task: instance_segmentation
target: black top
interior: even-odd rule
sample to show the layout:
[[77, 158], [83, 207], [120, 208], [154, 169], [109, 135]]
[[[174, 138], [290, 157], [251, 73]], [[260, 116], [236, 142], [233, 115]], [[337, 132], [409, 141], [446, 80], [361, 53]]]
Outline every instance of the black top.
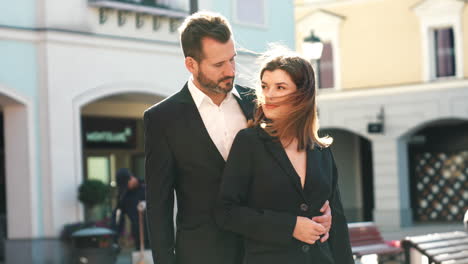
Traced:
[[[245, 260], [247, 264], [253, 263], [258, 264], [309, 263], [320, 264], [330, 263], [341, 264], [354, 263], [350, 245], [346, 219], [344, 215], [337, 183], [337, 171], [333, 157], [329, 148], [322, 149], [318, 147], [307, 149], [307, 167], [305, 184], [303, 190], [300, 180], [283, 147], [279, 141], [271, 137], [261, 127], [256, 127], [241, 130], [235, 138], [223, 175], [219, 203], [216, 218], [219, 225], [227, 229], [243, 235], [245, 239]], [[332, 216], [332, 223], [329, 240], [324, 243], [317, 241], [314, 245], [309, 245], [293, 238], [292, 234], [295, 226], [297, 216], [312, 217], [321, 215], [319, 210], [326, 200], [330, 201]]]
[[143, 181], [139, 180], [139, 186], [134, 189], [130, 190], [130, 189], [126, 191], [126, 192], [122, 198], [119, 202], [118, 206], [122, 211], [122, 213], [127, 215], [130, 219], [132, 223], [138, 223], [138, 214], [137, 205], [138, 205], [140, 201], [145, 201], [145, 186]]
[[[134, 189], [130, 190], [126, 190], [122, 197], [118, 203], [117, 208], [119, 208], [123, 211], [120, 217], [120, 224], [115, 227], [120, 235], [121, 231], [122, 232], [124, 220], [124, 215], [127, 215], [130, 220], [131, 224], [131, 230], [132, 236], [134, 240], [136, 249], [140, 249], [140, 243], [139, 220], [139, 216], [137, 207], [140, 201], [145, 201], [145, 189], [146, 187], [143, 181], [139, 180], [139, 185]], [[144, 240], [145, 248], [149, 248], [149, 239], [147, 231], [146, 220], [146, 212], [143, 216]]]

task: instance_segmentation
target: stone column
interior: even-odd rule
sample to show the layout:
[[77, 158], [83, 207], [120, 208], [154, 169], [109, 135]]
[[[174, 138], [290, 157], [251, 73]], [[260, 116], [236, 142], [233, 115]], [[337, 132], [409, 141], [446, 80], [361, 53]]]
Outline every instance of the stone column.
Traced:
[[409, 181], [407, 169], [407, 154], [404, 142], [400, 142], [395, 138], [386, 136], [372, 139], [374, 178], [374, 197], [375, 201], [374, 216], [374, 220], [382, 229], [389, 230], [396, 230], [403, 226], [407, 226], [411, 224], [411, 212], [409, 194]]

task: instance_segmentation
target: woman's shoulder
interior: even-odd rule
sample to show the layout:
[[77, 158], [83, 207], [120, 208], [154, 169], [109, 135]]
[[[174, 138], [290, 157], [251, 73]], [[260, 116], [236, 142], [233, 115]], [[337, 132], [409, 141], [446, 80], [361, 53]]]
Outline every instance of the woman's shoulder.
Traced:
[[271, 137], [259, 126], [252, 126], [254, 127], [250, 127], [240, 130], [238, 133], [236, 137], [235, 142], [242, 142], [245, 144], [249, 144], [256, 145], [261, 143], [266, 140], [271, 139]]
[[322, 147], [316, 146], [314, 148], [321, 153], [321, 154], [326, 160], [331, 162], [333, 163], [335, 162], [333, 152], [331, 146], [326, 146]]
[[237, 133], [235, 141], [250, 141], [254, 140], [258, 137], [258, 133], [255, 128], [256, 127], [250, 127], [242, 129]]
[[259, 133], [257, 133], [257, 129], [254, 125], [254, 127], [248, 127], [240, 130], [238, 134], [245, 136], [251, 136], [249, 137], [255, 136]]
[[259, 125], [255, 125], [241, 130], [239, 131], [238, 136], [243, 138], [258, 139], [258, 140], [270, 138], [272, 137]]

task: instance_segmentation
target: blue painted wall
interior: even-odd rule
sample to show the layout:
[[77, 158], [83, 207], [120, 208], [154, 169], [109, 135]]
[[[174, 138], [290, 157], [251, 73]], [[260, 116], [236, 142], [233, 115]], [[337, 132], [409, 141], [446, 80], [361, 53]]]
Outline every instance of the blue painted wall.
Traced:
[[0, 41], [0, 83], [12, 89], [14, 89], [19, 93], [31, 98], [37, 98], [37, 92], [36, 87], [37, 81], [37, 74], [36, 67], [37, 63], [36, 54], [36, 49], [34, 45], [35, 44], [16, 41]]
[[[37, 51], [34, 45], [35, 44], [16, 41], [0, 41], [0, 83], [1, 85], [13, 90], [20, 95], [31, 98], [34, 103], [33, 108], [34, 118], [35, 143], [36, 155], [35, 168], [38, 177], [37, 182], [42, 183], [40, 159], [40, 145], [41, 137], [40, 139], [38, 99], [38, 89], [37, 85], [38, 81], [37, 70]], [[43, 226], [42, 203], [38, 203], [39, 207], [37, 211], [38, 213], [38, 221], [39, 235], [43, 235]], [[37, 200], [42, 202], [42, 189], [41, 185], [36, 186], [38, 195]]]
[[15, 0], [11, 1], [5, 0], [0, 0], [0, 25], [3, 25], [19, 27], [34, 27], [36, 23], [36, 1], [32, 0]]
[[235, 39], [239, 46], [253, 51], [260, 52], [265, 51], [269, 42], [278, 42], [284, 44], [292, 50], [295, 50], [295, 32], [294, 9], [293, 0], [283, 0], [277, 1], [269, 0], [265, 0], [265, 5], [266, 9], [265, 13], [266, 17], [266, 27], [260, 27], [253, 25], [248, 25], [237, 23], [234, 18], [234, 12], [235, 0], [230, 0], [228, 1], [213, 1], [213, 11], [221, 13], [230, 21], [233, 28]]

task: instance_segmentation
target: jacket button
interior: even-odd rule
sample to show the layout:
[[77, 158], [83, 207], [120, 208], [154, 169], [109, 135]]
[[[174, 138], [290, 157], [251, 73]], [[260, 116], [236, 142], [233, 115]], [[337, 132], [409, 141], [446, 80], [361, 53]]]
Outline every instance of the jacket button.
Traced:
[[309, 245], [303, 245], [302, 248], [303, 253], [304, 252], [308, 252], [310, 247]]
[[301, 211], [305, 211], [304, 212], [308, 211], [308, 207], [309, 208], [307, 204], [304, 203], [300, 205], [300, 206]]

